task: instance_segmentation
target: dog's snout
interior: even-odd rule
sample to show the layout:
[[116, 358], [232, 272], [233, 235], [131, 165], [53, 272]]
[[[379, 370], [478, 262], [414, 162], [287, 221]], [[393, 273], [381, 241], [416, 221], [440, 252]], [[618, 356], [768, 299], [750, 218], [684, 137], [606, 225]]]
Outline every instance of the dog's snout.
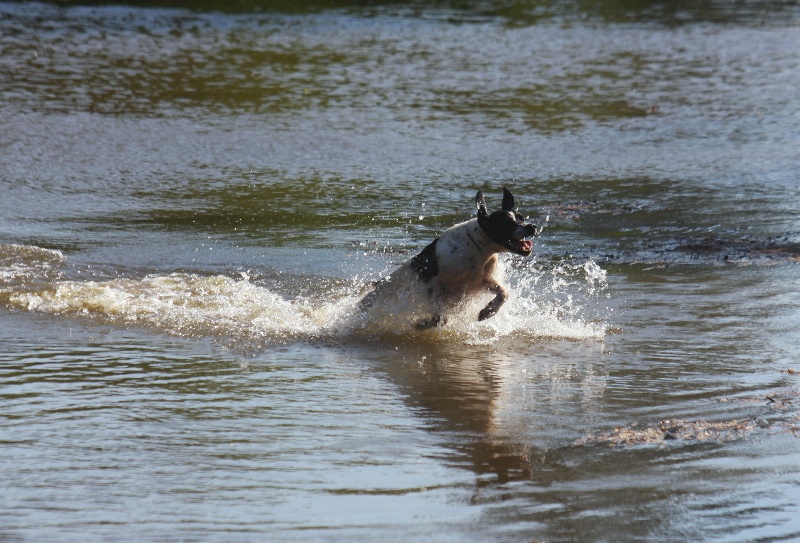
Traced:
[[536, 225], [531, 223], [528, 223], [517, 228], [515, 232], [515, 238], [520, 239], [527, 237], [535, 236], [539, 234], [539, 229]]

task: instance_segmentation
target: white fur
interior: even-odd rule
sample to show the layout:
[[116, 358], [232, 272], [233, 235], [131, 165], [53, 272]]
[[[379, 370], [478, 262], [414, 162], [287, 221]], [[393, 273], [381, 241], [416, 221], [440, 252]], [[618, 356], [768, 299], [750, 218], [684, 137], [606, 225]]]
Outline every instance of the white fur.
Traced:
[[[493, 316], [505, 300], [508, 293], [498, 280], [500, 268], [497, 253], [507, 251], [504, 247], [492, 241], [479, 225], [477, 219], [472, 219], [447, 229], [436, 241], [435, 252], [437, 274], [427, 283], [420, 280], [418, 273], [412, 267], [411, 260], [405, 263], [377, 285], [374, 291], [364, 298], [365, 307], [373, 308], [378, 312], [397, 311], [411, 299], [416, 298], [416, 318], [423, 317], [417, 324], [420, 329], [446, 323], [447, 313], [460, 303], [481, 293], [494, 294], [495, 298], [478, 314], [478, 321]], [[420, 304], [418, 299], [421, 293], [428, 303]], [[420, 287], [427, 291], [423, 294]]]
[[504, 251], [503, 247], [491, 241], [478, 224], [477, 219], [472, 219], [449, 228], [439, 237], [436, 247], [436, 258], [438, 266], [438, 274], [433, 280], [436, 287], [445, 289], [447, 299], [461, 297], [483, 290], [487, 290], [490, 284], [497, 284], [496, 272], [498, 260], [496, 253]]

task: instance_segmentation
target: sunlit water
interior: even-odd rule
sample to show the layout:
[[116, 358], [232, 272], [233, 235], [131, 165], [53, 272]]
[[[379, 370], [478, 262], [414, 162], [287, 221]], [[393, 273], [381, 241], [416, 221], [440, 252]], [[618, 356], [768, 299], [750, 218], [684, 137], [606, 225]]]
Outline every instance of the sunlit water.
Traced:
[[[800, 11], [791, 3], [622, 4], [621, 2], [340, 5], [222, 7], [212, 2], [163, 8], [0, 3], [0, 474], [0, 539], [12, 541], [772, 541], [800, 539], [800, 356], [798, 185], [800, 166]], [[479, 323], [474, 318], [488, 298], [465, 302], [440, 329], [415, 330], [426, 289], [411, 290], [398, 304], [363, 312], [357, 304], [371, 282], [386, 276], [442, 231], [474, 214], [475, 191], [484, 190], [490, 208], [498, 208], [504, 183], [543, 230], [532, 258], [505, 256], [503, 276], [512, 296], [496, 317]]]

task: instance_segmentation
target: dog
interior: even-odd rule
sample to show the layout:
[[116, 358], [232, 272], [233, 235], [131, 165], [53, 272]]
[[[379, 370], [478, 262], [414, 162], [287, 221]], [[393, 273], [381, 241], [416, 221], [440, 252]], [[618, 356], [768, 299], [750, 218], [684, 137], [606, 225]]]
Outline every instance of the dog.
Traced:
[[504, 186], [501, 210], [489, 213], [487, 209], [482, 191], [478, 191], [476, 197], [477, 217], [451, 227], [388, 277], [375, 283], [375, 288], [361, 300], [360, 307], [364, 310], [371, 308], [388, 293], [393, 290], [396, 296], [397, 287], [413, 281], [426, 287], [428, 297], [432, 303], [433, 315], [416, 322], [416, 328], [423, 329], [445, 325], [447, 321], [446, 311], [459, 303], [481, 292], [493, 293], [495, 297], [478, 313], [477, 320], [483, 321], [497, 314], [509, 295], [508, 290], [499, 280], [499, 253], [509, 252], [526, 257], [532, 254], [533, 242], [525, 238], [537, 236], [541, 229], [516, 212], [514, 195]]

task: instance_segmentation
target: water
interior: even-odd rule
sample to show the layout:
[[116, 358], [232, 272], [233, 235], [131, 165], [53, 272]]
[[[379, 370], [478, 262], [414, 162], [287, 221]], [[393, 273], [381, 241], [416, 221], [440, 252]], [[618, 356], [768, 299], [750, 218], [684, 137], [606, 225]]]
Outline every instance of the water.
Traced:
[[[10, 541], [697, 541], [800, 540], [799, 295], [800, 11], [795, 3], [567, 3], [520, 1], [461, 4], [372, 3], [107, 5], [102, 3], [0, 3], [0, 475], [0, 538]], [[370, 318], [355, 310], [367, 284], [388, 274], [445, 229], [473, 215], [475, 191], [484, 190], [489, 208], [499, 208], [502, 183], [513, 189], [524, 212], [545, 228], [530, 259], [506, 258], [504, 275], [513, 296], [494, 319], [473, 323], [478, 300], [440, 330], [415, 331], [405, 309]]]

